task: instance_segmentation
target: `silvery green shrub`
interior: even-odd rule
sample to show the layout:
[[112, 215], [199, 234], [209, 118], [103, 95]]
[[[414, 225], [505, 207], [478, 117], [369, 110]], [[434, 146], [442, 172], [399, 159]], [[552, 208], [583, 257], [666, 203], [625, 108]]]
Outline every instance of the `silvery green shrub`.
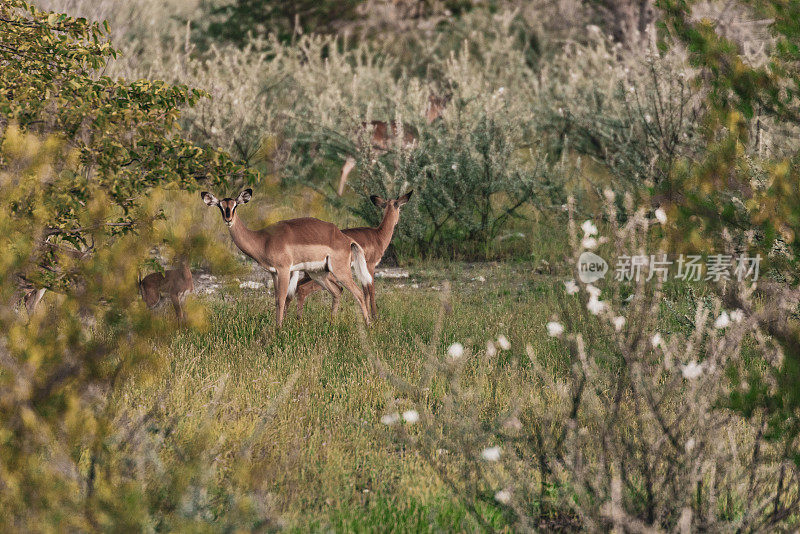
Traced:
[[[625, 224], [617, 224], [614, 193], [606, 192], [609, 227], [598, 228], [590, 219], [579, 229], [574, 218], [574, 202], [568, 202], [570, 216], [567, 233], [573, 252], [568, 263], [575, 278], [553, 288], [560, 303], [540, 325], [550, 343], [485, 336], [458, 341], [442, 351], [440, 338], [450, 300], [445, 290], [441, 315], [433, 330], [423, 374], [413, 383], [391, 371], [391, 365], [372, 355], [377, 368], [395, 387], [387, 396], [387, 410], [377, 416], [397, 442], [413, 449], [458, 494], [476, 521], [488, 529], [486, 510], [500, 509], [513, 521], [515, 531], [570, 530], [636, 532], [664, 531], [765, 532], [791, 530], [798, 518], [800, 470], [796, 455], [797, 437], [775, 433], [768, 405], [742, 412], [741, 399], [780, 394], [783, 384], [775, 378], [789, 357], [769, 330], [788, 328], [797, 305], [797, 289], [749, 280], [685, 287], [657, 276], [648, 281], [646, 267], [637, 281], [618, 281], [614, 276], [615, 259], [624, 254], [645, 254], [659, 243], [660, 225], [672, 223], [665, 215], [653, 226], [645, 216], [647, 209], [628, 210]], [[578, 256], [592, 249], [612, 264], [611, 275], [592, 283], [581, 283], [577, 270]], [[445, 394], [433, 401], [428, 393], [433, 387]], [[633, 204], [630, 194], [623, 203], [630, 208]]]

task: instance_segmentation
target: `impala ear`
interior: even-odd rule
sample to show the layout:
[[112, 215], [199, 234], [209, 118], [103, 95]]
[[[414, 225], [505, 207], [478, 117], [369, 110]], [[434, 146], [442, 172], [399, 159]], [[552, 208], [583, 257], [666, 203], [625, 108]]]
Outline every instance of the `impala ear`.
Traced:
[[376, 195], [372, 195], [371, 194], [370, 199], [373, 203], [373, 204], [382, 209], [386, 206], [387, 201], [382, 198]]
[[251, 198], [252, 196], [252, 188], [248, 188], [241, 191], [236, 200], [237, 205], [238, 204], [244, 204], [248, 202]]
[[201, 197], [204, 202], [207, 206], [218, 205], [219, 205], [219, 200], [212, 194], [208, 192], [202, 192]]
[[402, 206], [408, 202], [413, 193], [413, 190], [409, 190], [404, 196], [398, 197], [397, 202], [398, 207]]

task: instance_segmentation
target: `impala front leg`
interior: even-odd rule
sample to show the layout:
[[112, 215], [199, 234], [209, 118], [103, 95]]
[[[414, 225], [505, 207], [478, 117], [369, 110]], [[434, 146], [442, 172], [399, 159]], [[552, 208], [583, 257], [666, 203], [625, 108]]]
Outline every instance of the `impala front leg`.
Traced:
[[274, 280], [274, 288], [276, 304], [276, 328], [280, 328], [282, 325], [284, 317], [286, 305], [286, 300], [288, 292], [291, 275], [289, 269], [281, 269], [273, 276]]

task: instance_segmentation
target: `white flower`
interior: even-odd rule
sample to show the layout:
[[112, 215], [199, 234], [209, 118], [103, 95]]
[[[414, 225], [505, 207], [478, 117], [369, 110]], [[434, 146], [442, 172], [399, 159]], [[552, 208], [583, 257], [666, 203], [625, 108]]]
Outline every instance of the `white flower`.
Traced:
[[716, 319], [714, 323], [714, 327], [718, 329], [722, 329], [728, 327], [730, 324], [730, 319], [727, 312], [723, 311], [721, 315]]
[[453, 165], [452, 163], [451, 169], [455, 171], [457, 170], [457, 165], [455, 162]]
[[599, 232], [596, 226], [591, 220], [586, 220], [581, 227], [584, 232], [588, 236], [595, 235]]
[[590, 284], [586, 286], [586, 290], [590, 295], [590, 296], [594, 298], [598, 298], [601, 292], [601, 290], [595, 286], [591, 284]]
[[549, 337], [558, 337], [563, 333], [564, 329], [563, 325], [558, 322], [552, 321], [548, 322], [546, 326]]
[[459, 359], [463, 356], [464, 348], [461, 343], [456, 342], [452, 344], [448, 347], [448, 353], [451, 358], [455, 360]]
[[694, 448], [695, 448], [696, 442], [694, 438], [690, 438], [685, 444], [685, 449], [687, 453], [691, 453]]
[[402, 417], [408, 424], [413, 424], [419, 421], [419, 415], [417, 411], [413, 409], [403, 412]]
[[509, 341], [504, 335], [500, 335], [497, 340], [497, 343], [501, 350], [509, 350], [511, 346]]
[[650, 115], [645, 113], [644, 118], [647, 123], [651, 123], [652, 121], [652, 119]]
[[497, 349], [493, 341], [489, 340], [486, 345], [486, 354], [489, 358], [494, 357], [497, 353]]
[[620, 316], [616, 316], [612, 321], [613, 325], [614, 325], [615, 331], [620, 332], [623, 327], [626, 321], [624, 317]]
[[587, 309], [594, 315], [600, 314], [606, 307], [606, 303], [597, 299], [593, 297], [589, 301], [587, 305]]
[[651, 341], [652, 346], [655, 348], [661, 345], [663, 342], [662, 336], [657, 332], [652, 336]]
[[662, 224], [666, 224], [667, 220], [667, 216], [666, 213], [663, 208], [657, 208], [655, 211], [655, 216], [658, 221]]
[[730, 314], [730, 319], [737, 323], [743, 322], [744, 318], [744, 312], [740, 309], [735, 309], [737, 310], [733, 310]]
[[579, 291], [579, 287], [575, 281], [574, 280], [570, 280], [565, 282], [564, 283], [567, 294], [571, 295], [575, 294]]
[[505, 89], [504, 87], [500, 87], [499, 89], [498, 87], [497, 94], [499, 95], [503, 95], [505, 91]]
[[386, 424], [384, 425], [390, 426], [396, 424], [400, 419], [400, 415], [396, 412], [389, 414], [387, 414], [381, 417], [381, 423]]
[[598, 247], [598, 240], [593, 237], [584, 237], [581, 243], [582, 247], [586, 249], [592, 250]]
[[681, 365], [683, 377], [687, 379], [692, 380], [698, 378], [702, 374], [703, 370], [703, 365], [699, 364], [695, 361], [692, 361], [686, 365]]
[[508, 490], [504, 489], [495, 493], [494, 497], [496, 501], [502, 504], [508, 504], [511, 500], [511, 494]]
[[499, 460], [501, 453], [500, 447], [496, 446], [485, 448], [481, 451], [481, 456], [484, 460], [493, 462]]

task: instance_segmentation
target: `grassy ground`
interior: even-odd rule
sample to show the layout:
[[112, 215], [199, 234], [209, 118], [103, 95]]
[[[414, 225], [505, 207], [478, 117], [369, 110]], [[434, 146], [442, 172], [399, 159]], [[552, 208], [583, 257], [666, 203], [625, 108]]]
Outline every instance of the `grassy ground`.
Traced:
[[[563, 345], [547, 336], [545, 325], [560, 308], [565, 274], [554, 272], [533, 259], [529, 262], [481, 263], [423, 263], [410, 268], [410, 277], [376, 280], [380, 319], [365, 332], [353, 298], [346, 293], [339, 315], [331, 320], [328, 295], [318, 292], [307, 301], [303, 320], [297, 318], [293, 302], [282, 331], [274, 330], [274, 301], [270, 289], [240, 289], [238, 278], [222, 278], [216, 291], [194, 297], [209, 310], [209, 328], [202, 332], [183, 330], [165, 347], [170, 364], [154, 382], [129, 386], [123, 398], [131, 407], [151, 405], [153, 398], [162, 398], [163, 412], [178, 421], [175, 435], [188, 446], [196, 434], [209, 433], [217, 443], [211, 473], [222, 483], [236, 473], [236, 451], [250, 449], [268, 493], [263, 497], [285, 526], [298, 530], [373, 531], [469, 531], [477, 528], [464, 503], [454, 496], [415, 451], [398, 446], [380, 420], [390, 402], [399, 410], [415, 407], [407, 400], [392, 397], [398, 393], [377, 373], [370, 353], [381, 359], [395, 375], [415, 382], [422, 371], [445, 294], [451, 298], [452, 312], [445, 314], [440, 338], [433, 340], [437, 354], [444, 355], [449, 345], [457, 340], [472, 354], [484, 352], [487, 341], [504, 334], [512, 344], [506, 360], [526, 361], [526, 344], [544, 368], [558, 374], [566, 371]], [[692, 302], [704, 298], [699, 288], [667, 285], [663, 307], [663, 333], [691, 328]], [[529, 379], [524, 368], [509, 366], [487, 384], [476, 381], [502, 403], [511, 386]], [[484, 521], [499, 530], [510, 526], [501, 509], [485, 506], [479, 509]], [[230, 504], [221, 499], [215, 506], [221, 515]], [[434, 403], [441, 392], [433, 387], [427, 402]]]
[[[242, 290], [234, 283], [214, 295], [201, 297], [210, 309], [210, 328], [203, 333], [185, 332], [178, 335], [168, 350], [171, 363], [159, 383], [134, 386], [125, 394], [130, 405], [148, 404], [155, 395], [163, 395], [164, 411], [177, 417], [179, 434], [208, 431], [221, 436], [215, 476], [225, 477], [233, 470], [232, 453], [248, 442], [262, 459], [274, 506], [288, 526], [304, 529], [368, 530], [392, 524], [398, 531], [461, 530], [473, 528], [464, 506], [449, 493], [418, 457], [392, 443], [380, 418], [393, 390], [377, 375], [359, 335], [360, 324], [353, 299], [348, 296], [334, 321], [329, 317], [327, 296], [319, 292], [307, 302], [305, 318], [298, 320], [293, 310], [282, 331], [274, 333], [273, 299], [266, 289]], [[546, 336], [544, 327], [555, 304], [560, 279], [535, 273], [533, 265], [523, 264], [429, 266], [412, 269], [410, 279], [378, 280], [377, 290], [381, 316], [365, 335], [370, 348], [398, 375], [413, 380], [418, 377], [424, 360], [422, 345], [429, 343], [438, 317], [443, 284], [450, 281], [453, 313], [446, 315], [438, 350], [443, 354], [450, 343], [458, 341], [474, 351], [483, 351], [487, 340], [503, 334], [512, 342], [512, 352], [521, 352], [530, 343], [543, 362], [558, 362], [557, 345]], [[505, 521], [498, 510], [486, 509], [484, 519], [501, 528]], [[200, 429], [212, 401], [219, 404], [210, 429]], [[263, 432], [252, 438], [266, 409], [276, 412]], [[276, 401], [289, 378], [296, 380], [284, 400]]]

